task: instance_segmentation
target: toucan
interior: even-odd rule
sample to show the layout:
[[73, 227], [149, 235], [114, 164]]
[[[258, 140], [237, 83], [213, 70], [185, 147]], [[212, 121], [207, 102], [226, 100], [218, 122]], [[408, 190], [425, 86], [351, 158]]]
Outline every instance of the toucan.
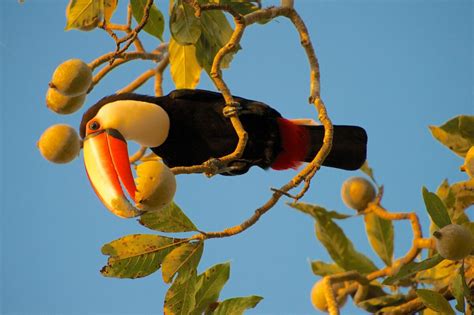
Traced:
[[[222, 94], [204, 90], [178, 89], [165, 96], [157, 97], [130, 93], [116, 94], [103, 98], [84, 113], [80, 127], [80, 134], [83, 139], [84, 162], [88, 176], [95, 191], [107, 208], [118, 215], [125, 217], [133, 217], [140, 214], [129, 202], [122, 189], [122, 185], [134, 201], [136, 188], [129, 163], [127, 141], [134, 141], [143, 146], [149, 147], [169, 167], [199, 165], [211, 159], [221, 157], [231, 153], [235, 150], [238, 140], [235, 130], [225, 112], [226, 104]], [[253, 166], [269, 169], [281, 170], [298, 167], [301, 163], [311, 161], [323, 144], [324, 127], [301, 120], [291, 120], [283, 118], [279, 112], [265, 103], [234, 96], [234, 100], [238, 105], [236, 109], [243, 126], [248, 134], [248, 141], [241, 157], [223, 170], [222, 175], [240, 175], [245, 173]], [[332, 149], [322, 165], [347, 170], [355, 170], [360, 168], [366, 159], [367, 135], [364, 129], [359, 126], [334, 126], [334, 135]]]

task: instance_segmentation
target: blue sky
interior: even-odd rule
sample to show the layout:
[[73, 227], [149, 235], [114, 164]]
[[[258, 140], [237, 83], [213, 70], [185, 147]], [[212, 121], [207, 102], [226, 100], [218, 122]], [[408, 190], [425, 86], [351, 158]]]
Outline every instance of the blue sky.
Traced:
[[[159, 273], [137, 280], [118, 280], [101, 277], [99, 271], [107, 259], [100, 252], [101, 245], [127, 234], [152, 233], [132, 220], [123, 220], [109, 213], [94, 194], [86, 177], [81, 157], [66, 165], [53, 165], [42, 159], [35, 145], [43, 130], [52, 124], [65, 123], [78, 126], [82, 114], [59, 116], [47, 110], [43, 101], [52, 72], [59, 63], [70, 58], [79, 58], [88, 62], [114, 49], [114, 42], [103, 32], [64, 32], [66, 1], [50, 0], [27, 1], [22, 5], [12, 0], [3, 0], [0, 5], [1, 187], [1, 270], [0, 309], [3, 314], [160, 314], [166, 288]], [[321, 65], [322, 95], [334, 124], [351, 124], [363, 126], [369, 134], [369, 160], [379, 182], [385, 185], [384, 207], [392, 211], [416, 211], [424, 223], [425, 236], [428, 231], [427, 217], [421, 197], [422, 185], [434, 191], [445, 177], [454, 182], [466, 178], [459, 170], [462, 160], [437, 143], [430, 135], [428, 125], [438, 125], [459, 114], [474, 114], [473, 93], [473, 2], [457, 0], [445, 1], [330, 1], [296, 0], [296, 7], [307, 24]], [[200, 271], [220, 262], [231, 261], [231, 276], [220, 297], [260, 295], [265, 298], [251, 314], [314, 314], [309, 298], [310, 289], [317, 279], [310, 270], [309, 261], [313, 259], [330, 260], [324, 249], [315, 238], [312, 219], [297, 212], [280, 202], [251, 229], [235, 237], [206, 242]], [[234, 94], [267, 102], [289, 118], [316, 117], [313, 108], [307, 105], [309, 78], [307, 63], [296, 33], [286, 19], [280, 18], [273, 22], [248, 28], [242, 41], [242, 48], [224, 75]], [[275, 172], [254, 169], [245, 176], [206, 178], [200, 175], [179, 176], [176, 201], [201, 230], [213, 231], [240, 223], [269, 198], [269, 187], [280, 187], [294, 175], [294, 171]], [[322, 168], [303, 201], [351, 214], [340, 199], [340, 187], [344, 179], [361, 173]], [[84, 110], [102, 97], [116, 91], [153, 65], [149, 62], [139, 61], [128, 64], [105, 79], [88, 97]], [[378, 266], [383, 265], [369, 247], [360, 217], [339, 222], [358, 249], [368, 255]], [[396, 223], [395, 257], [403, 255], [411, 243], [411, 231], [407, 222]], [[343, 310], [344, 314], [359, 314], [350, 301]], [[199, 88], [214, 89], [209, 80], [203, 75]], [[165, 92], [171, 91], [173, 86], [167, 72], [164, 85]], [[122, 1], [115, 21], [121, 21], [126, 1]], [[150, 82], [139, 92], [153, 94], [153, 86]], [[151, 38], [144, 42], [148, 49], [158, 44]], [[165, 12], [168, 1], [156, 1]], [[274, 2], [263, 1], [266, 6]]]

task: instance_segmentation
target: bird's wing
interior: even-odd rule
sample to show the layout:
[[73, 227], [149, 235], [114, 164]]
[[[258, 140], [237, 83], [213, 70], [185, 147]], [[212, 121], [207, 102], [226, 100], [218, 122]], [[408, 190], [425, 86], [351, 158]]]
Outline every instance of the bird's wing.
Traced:
[[222, 94], [215, 92], [205, 90], [193, 89], [179, 89], [173, 91], [169, 93], [168, 97], [175, 100], [201, 101], [206, 101], [223, 100]]
[[[173, 100], [178, 100], [192, 102], [215, 102], [221, 104], [221, 106], [225, 106], [225, 101], [221, 93], [204, 90], [182, 89], [178, 89], [180, 90], [175, 90], [169, 93], [168, 97]], [[257, 101], [247, 99], [237, 96], [233, 96], [234, 100], [241, 105], [239, 115], [253, 115], [271, 117], [279, 117], [281, 116], [276, 110], [264, 103]]]

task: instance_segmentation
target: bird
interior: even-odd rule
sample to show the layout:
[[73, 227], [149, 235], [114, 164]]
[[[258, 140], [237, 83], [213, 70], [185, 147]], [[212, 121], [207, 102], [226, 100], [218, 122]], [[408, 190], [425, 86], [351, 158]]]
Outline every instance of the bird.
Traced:
[[[226, 112], [226, 102], [221, 93], [196, 89], [177, 89], [167, 95], [158, 97], [132, 93], [114, 94], [103, 98], [85, 112], [80, 125], [80, 134], [83, 140], [85, 165], [88, 176], [99, 198], [109, 207], [122, 207], [127, 215], [137, 215], [130, 212], [123, 199], [122, 184], [133, 200], [136, 189], [128, 158], [127, 141], [133, 141], [152, 150], [170, 168], [174, 167], [199, 165], [211, 159], [217, 159], [233, 152], [237, 145], [239, 138]], [[265, 103], [237, 96], [233, 96], [240, 121], [249, 136], [241, 157], [232, 162], [220, 171], [221, 175], [233, 176], [246, 174], [252, 166], [257, 166], [264, 169], [284, 170], [297, 167], [302, 163], [312, 161], [323, 144], [324, 126], [309, 123], [304, 120], [293, 120], [285, 118], [275, 109]], [[335, 125], [331, 150], [322, 165], [345, 170], [358, 170], [366, 160], [367, 144], [367, 134], [361, 126]]]

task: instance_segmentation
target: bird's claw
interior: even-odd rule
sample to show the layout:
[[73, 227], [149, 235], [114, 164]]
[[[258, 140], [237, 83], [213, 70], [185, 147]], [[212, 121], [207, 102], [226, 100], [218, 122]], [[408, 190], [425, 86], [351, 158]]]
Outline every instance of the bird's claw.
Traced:
[[235, 102], [231, 104], [224, 107], [223, 111], [223, 115], [228, 118], [233, 116], [238, 115], [242, 108], [240, 104], [237, 102]]
[[225, 168], [225, 166], [223, 162], [219, 159], [215, 158], [212, 158], [210, 159], [203, 164], [209, 169], [205, 174], [207, 177], [211, 177], [220, 173], [223, 168]]
[[207, 161], [203, 164], [210, 170], [204, 173], [209, 178], [219, 174], [226, 174], [231, 175], [235, 172], [238, 172], [243, 170], [244, 169], [248, 169], [248, 166], [241, 163], [239, 163], [229, 166], [227, 165], [219, 159], [215, 158], [212, 158]]

